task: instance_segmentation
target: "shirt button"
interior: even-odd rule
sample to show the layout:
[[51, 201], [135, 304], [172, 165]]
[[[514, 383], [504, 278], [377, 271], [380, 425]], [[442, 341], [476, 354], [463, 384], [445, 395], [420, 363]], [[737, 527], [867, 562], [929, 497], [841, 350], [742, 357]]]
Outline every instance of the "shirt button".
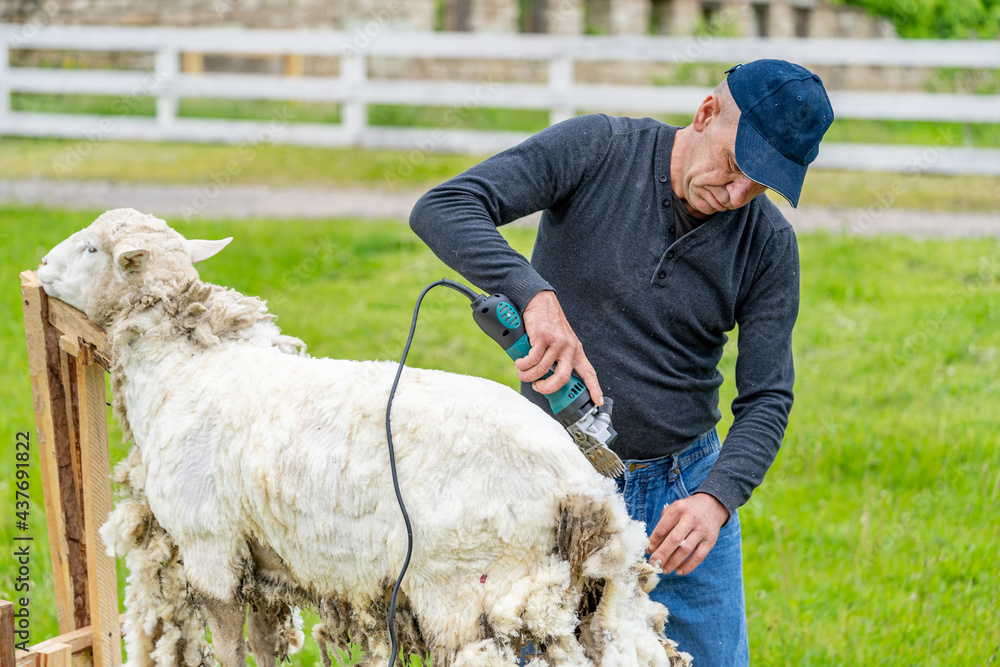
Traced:
[[674, 252], [670, 251], [671, 252], [667, 252], [666, 257], [668, 259], [672, 259], [674, 256]]
[[669, 228], [669, 232], [672, 233], [674, 233], [676, 229], [674, 225], [671, 225]]
[[666, 278], [666, 272], [664, 271], [659, 271], [657, 275], [657, 278], [661, 280]]
[[669, 199], [664, 199], [662, 202], [663, 206], [666, 207], [670, 205], [670, 203]]
[[664, 183], [668, 180], [667, 176], [663, 175], [662, 174], [659, 178], [660, 183]]

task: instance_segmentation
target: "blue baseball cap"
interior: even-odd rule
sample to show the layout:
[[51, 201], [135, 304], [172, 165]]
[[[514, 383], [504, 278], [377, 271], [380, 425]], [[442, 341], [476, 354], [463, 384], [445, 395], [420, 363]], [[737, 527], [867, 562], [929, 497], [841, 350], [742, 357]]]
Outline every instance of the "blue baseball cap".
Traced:
[[833, 110], [822, 82], [818, 76], [801, 66], [782, 60], [765, 59], [738, 65], [726, 71], [729, 89], [741, 112], [735, 145], [736, 164], [748, 178], [776, 191], [796, 208], [808, 165], [817, 158], [820, 141], [834, 119]]

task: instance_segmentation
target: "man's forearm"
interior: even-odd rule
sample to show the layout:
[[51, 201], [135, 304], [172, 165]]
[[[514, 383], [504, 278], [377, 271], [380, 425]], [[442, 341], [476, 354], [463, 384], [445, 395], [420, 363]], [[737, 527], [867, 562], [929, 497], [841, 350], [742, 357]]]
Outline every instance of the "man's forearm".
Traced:
[[473, 193], [460, 190], [462, 184], [451, 181], [424, 194], [410, 215], [410, 225], [414, 231], [442, 261], [478, 287], [490, 292], [503, 291], [521, 311], [530, 299], [539, 291], [552, 288], [530, 265], [528, 260], [511, 248], [496, 228], [485, 205]]
[[593, 165], [603, 157], [612, 135], [607, 117], [592, 115], [576, 117], [550, 127], [512, 148], [497, 154], [426, 193], [416, 204], [410, 216], [411, 227], [432, 249], [439, 258], [476, 285], [491, 292], [503, 291], [522, 312], [534, 295], [551, 287], [531, 266], [526, 258], [514, 251], [498, 231], [497, 227], [530, 214], [550, 208], [571, 194]]

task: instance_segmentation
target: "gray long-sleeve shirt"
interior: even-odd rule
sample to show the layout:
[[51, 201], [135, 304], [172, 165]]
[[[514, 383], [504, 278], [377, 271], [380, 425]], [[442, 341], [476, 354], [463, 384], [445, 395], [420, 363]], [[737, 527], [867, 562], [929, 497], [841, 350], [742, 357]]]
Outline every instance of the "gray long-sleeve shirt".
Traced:
[[[793, 400], [792, 332], [799, 302], [799, 258], [792, 227], [765, 196], [738, 210], [718, 213], [682, 238], [675, 238], [669, 165], [676, 128], [654, 120], [588, 115], [566, 120], [487, 160], [424, 194], [411, 213], [410, 225], [443, 261], [484, 291], [505, 293], [520, 310], [540, 290], [555, 289], [567, 319], [581, 340], [606, 394], [615, 398], [614, 425], [619, 435], [613, 448], [624, 459], [652, 459], [679, 452], [720, 420], [718, 388], [724, 379], [717, 369], [729, 331], [739, 324], [736, 376], [738, 395], [732, 406], [735, 418], [717, 462], [699, 490], [715, 496], [732, 512], [747, 501], [763, 478], [781, 444]], [[530, 263], [508, 245], [495, 227], [540, 210], [543, 214]], [[524, 383], [522, 393], [547, 410], [546, 399]]]

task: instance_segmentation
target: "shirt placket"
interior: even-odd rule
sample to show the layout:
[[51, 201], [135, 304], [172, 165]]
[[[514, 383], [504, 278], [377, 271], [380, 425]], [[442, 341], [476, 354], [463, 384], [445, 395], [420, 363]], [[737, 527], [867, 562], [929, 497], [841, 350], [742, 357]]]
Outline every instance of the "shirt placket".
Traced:
[[676, 239], [676, 228], [674, 222], [674, 214], [669, 181], [669, 177], [665, 173], [658, 176], [659, 183], [658, 190], [660, 198], [660, 216], [664, 237], [664, 244], [665, 250], [656, 266], [650, 283], [658, 287], [666, 287], [668, 279], [672, 270], [675, 252], [672, 248]]

